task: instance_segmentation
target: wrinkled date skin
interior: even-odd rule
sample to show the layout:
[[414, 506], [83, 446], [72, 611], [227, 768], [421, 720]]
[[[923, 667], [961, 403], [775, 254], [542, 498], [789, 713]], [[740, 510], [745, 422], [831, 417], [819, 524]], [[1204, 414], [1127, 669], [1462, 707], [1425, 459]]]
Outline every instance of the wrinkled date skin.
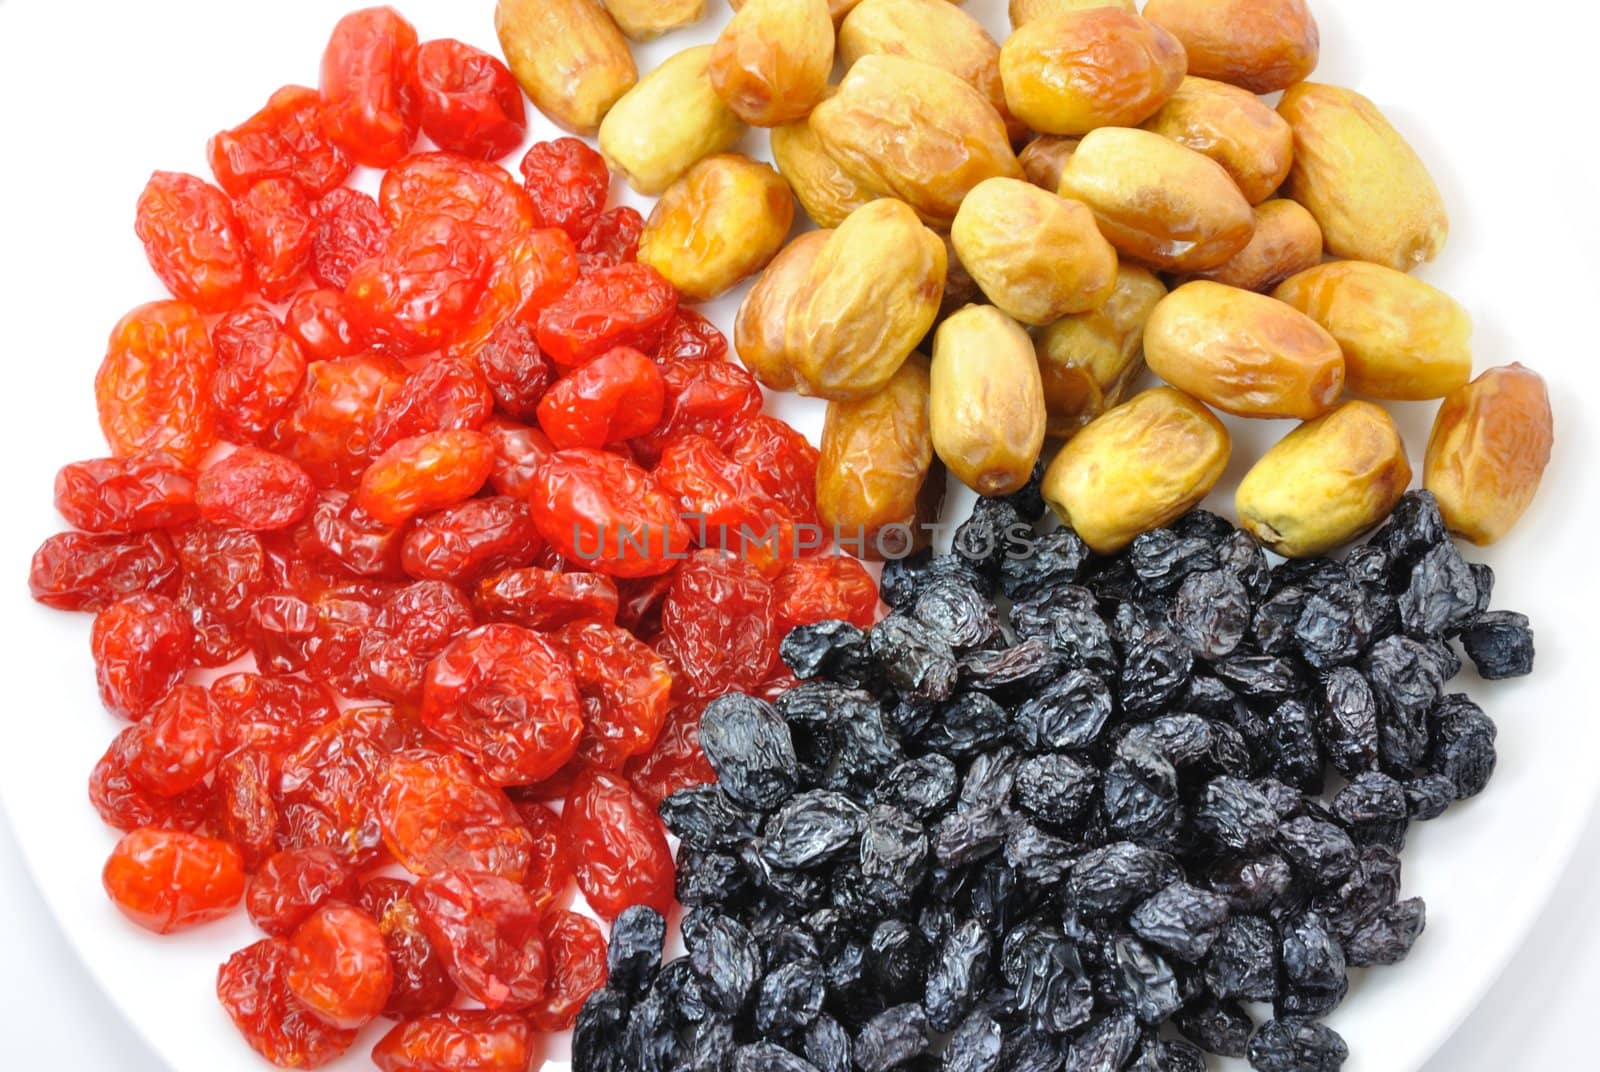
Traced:
[[802, 295], [802, 285], [833, 230], [823, 229], [799, 235], [777, 254], [747, 293], [738, 311], [734, 331], [734, 347], [741, 361], [764, 386], [776, 391], [793, 390], [796, 382], [785, 339], [790, 312]]
[[1259, 95], [1286, 89], [1309, 76], [1318, 63], [1321, 35], [1305, 0], [1151, 0], [1145, 6], [1144, 17], [1173, 34], [1184, 45], [1191, 74], [1237, 85]]
[[599, 127], [599, 145], [605, 161], [636, 191], [647, 196], [659, 195], [702, 157], [731, 148], [745, 129], [741, 121], [713, 87], [708, 69], [714, 46], [708, 45], [683, 50], [660, 64], [619, 100]]
[[1210, 157], [1226, 169], [1252, 205], [1260, 203], [1273, 195], [1287, 179], [1293, 158], [1293, 134], [1287, 122], [1252, 93], [1224, 83], [1196, 77], [1186, 77], [1166, 105], [1144, 123], [1144, 128], [1169, 138]]
[[672, 500], [647, 471], [614, 453], [582, 448], [554, 452], [533, 476], [530, 500], [540, 535], [567, 559], [615, 577], [641, 577], [662, 574], [673, 568], [689, 546], [690, 535]]
[[1047, 413], [1038, 363], [1032, 341], [1020, 324], [995, 307], [971, 306], [944, 320], [935, 335], [930, 375], [929, 429], [934, 449], [950, 472], [982, 495], [1007, 495], [1026, 484], [1038, 459], [1046, 431]]
[[[809, 218], [822, 228], [835, 228], [858, 208], [884, 193], [844, 168], [824, 147], [808, 121], [801, 121], [774, 128], [769, 134], [774, 163], [791, 188]], [[800, 235], [796, 241], [808, 236]]]
[[673, 862], [660, 818], [620, 775], [591, 769], [578, 775], [569, 791], [562, 816], [562, 830], [574, 852], [578, 882], [590, 904], [603, 920], [612, 921], [626, 906], [646, 904], [665, 914], [673, 904]]
[[628, 42], [597, 0], [500, 0], [495, 9], [495, 26], [506, 61], [522, 89], [538, 109], [563, 129], [582, 135], [594, 135], [607, 114], [639, 78]]
[[1409, 484], [1412, 474], [1398, 430], [1386, 411], [1369, 403], [1352, 401], [1296, 429], [1268, 451], [1244, 477], [1237, 491], [1236, 506], [1241, 525], [1268, 548], [1286, 557], [1301, 558], [1322, 554], [1353, 539], [1388, 516]]
[[387, 167], [403, 157], [415, 139], [419, 125], [418, 100], [414, 84], [418, 42], [416, 29], [392, 8], [375, 7], [349, 13], [337, 23], [322, 58], [320, 90], [325, 110], [325, 125], [330, 137], [358, 163], [370, 167]]
[[804, 118], [824, 95], [834, 62], [835, 34], [827, 0], [751, 0], [737, 11], [717, 39], [709, 60], [709, 78], [714, 89], [740, 119], [753, 126], [771, 127]]
[[1068, 437], [1089, 421], [1122, 402], [1130, 384], [1143, 369], [1143, 331], [1153, 309], [1167, 295], [1167, 289], [1152, 271], [1126, 263], [1118, 265], [1115, 287], [1109, 299], [1095, 310], [1062, 318], [1036, 333], [1035, 341], [1048, 412], [1048, 434]]
[[222, 918], [236, 907], [244, 894], [245, 874], [239, 852], [229, 843], [182, 832], [144, 828], [127, 833], [115, 847], [102, 872], [102, 883], [111, 900], [130, 921], [161, 935]]
[[1137, 126], [1168, 102], [1183, 79], [1186, 67], [1184, 48], [1173, 35], [1151, 22], [1115, 7], [1099, 7], [1037, 18], [1012, 34], [1000, 51], [1000, 71], [1010, 112], [1032, 129], [1046, 134], [1081, 135], [1102, 126]]
[[196, 468], [215, 441], [216, 409], [211, 393], [217, 358], [202, 319], [194, 306], [180, 301], [162, 301], [140, 306], [121, 319], [112, 332], [105, 357], [96, 376], [95, 389], [101, 429], [115, 456], [125, 457], [151, 450], [167, 450], [186, 466]]
[[[1259, 293], [1272, 293], [1279, 284], [1322, 263], [1323, 244], [1321, 231], [1312, 215], [1297, 202], [1284, 198], [1264, 201], [1255, 207], [1255, 226], [1252, 238], [1244, 248], [1217, 267], [1196, 273], [1188, 279], [1202, 279]], [[1347, 351], [1347, 385], [1353, 372]]]
[[1553, 445], [1553, 419], [1545, 381], [1537, 373], [1518, 364], [1491, 369], [1445, 398], [1436, 417], [1425, 460], [1424, 486], [1436, 496], [1441, 514], [1451, 530], [1482, 546], [1502, 538], [1517, 522], [1535, 497]]

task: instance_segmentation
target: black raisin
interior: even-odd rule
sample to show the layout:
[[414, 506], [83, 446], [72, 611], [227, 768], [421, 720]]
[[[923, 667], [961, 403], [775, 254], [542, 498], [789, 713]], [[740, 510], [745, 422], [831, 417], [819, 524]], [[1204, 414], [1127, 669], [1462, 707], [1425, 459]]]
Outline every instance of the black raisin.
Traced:
[[1479, 614], [1461, 634], [1462, 645], [1481, 677], [1487, 680], [1498, 680], [1522, 676], [1532, 672], [1535, 654], [1532, 634], [1526, 616], [1513, 612], [1496, 611]]

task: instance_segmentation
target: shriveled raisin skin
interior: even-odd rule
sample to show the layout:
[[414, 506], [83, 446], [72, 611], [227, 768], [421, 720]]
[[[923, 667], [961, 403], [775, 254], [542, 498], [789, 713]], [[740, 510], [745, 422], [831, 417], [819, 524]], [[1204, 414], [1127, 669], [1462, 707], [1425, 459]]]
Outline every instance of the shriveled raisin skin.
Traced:
[[173, 295], [205, 312], [221, 312], [239, 303], [252, 285], [249, 259], [234, 211], [225, 193], [192, 175], [158, 171], [153, 174], [139, 199], [135, 227], [153, 269]]
[[390, 7], [374, 7], [350, 13], [337, 23], [322, 57], [320, 88], [327, 133], [357, 163], [371, 167], [387, 167], [399, 160], [409, 149], [417, 133], [419, 119], [413, 83], [418, 39], [414, 27]]
[[492, 160], [505, 156], [520, 145], [526, 128], [526, 112], [521, 90], [508, 68], [493, 56], [453, 39], [440, 39], [422, 43], [416, 56], [416, 83], [422, 132], [443, 149], [477, 159]]
[[215, 441], [216, 409], [211, 393], [216, 364], [215, 354], [198, 309], [182, 301], [160, 301], [140, 306], [123, 317], [112, 331], [106, 354], [94, 381], [101, 429], [115, 456], [126, 457], [154, 449], [168, 451], [187, 467], [196, 468]]
[[103, 869], [102, 882], [113, 903], [131, 921], [160, 935], [219, 919], [231, 912], [243, 896], [245, 880], [242, 860], [236, 848], [225, 842], [181, 832], [143, 828], [127, 833], [117, 845]]
[[235, 953], [219, 968], [216, 987], [219, 1000], [248, 1044], [269, 1061], [281, 1067], [315, 1069], [335, 1059], [352, 1046], [358, 1032], [329, 1025], [306, 1009], [290, 992], [287, 981], [289, 956], [288, 942], [281, 938], [265, 938]]

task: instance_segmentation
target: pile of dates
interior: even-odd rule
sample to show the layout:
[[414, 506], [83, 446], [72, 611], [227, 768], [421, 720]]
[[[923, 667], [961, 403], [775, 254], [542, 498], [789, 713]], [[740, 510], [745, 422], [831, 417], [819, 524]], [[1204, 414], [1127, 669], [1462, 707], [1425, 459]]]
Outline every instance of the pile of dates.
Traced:
[[[1351, 968], [1402, 961], [1425, 926], [1422, 900], [1401, 898], [1401, 853], [1410, 827], [1483, 790], [1496, 764], [1495, 725], [1465, 694], [1446, 692], [1468, 655], [1486, 679], [1529, 673], [1534, 653], [1525, 617], [1488, 609], [1493, 573], [1462, 560], [1429, 493], [1408, 492], [1386, 524], [1344, 562], [1318, 557], [1271, 567], [1254, 539], [1213, 514], [1195, 511], [1106, 558], [1063, 527], [1038, 536], [1030, 525], [1044, 510], [1035, 487], [1009, 499], [982, 499], [947, 556], [915, 556], [886, 566], [881, 593], [892, 611], [868, 630], [837, 620], [794, 629], [781, 650], [801, 684], [771, 700], [731, 693], [705, 707], [700, 740], [718, 780], [668, 796], [660, 813], [681, 843], [677, 884], [687, 956], [659, 967], [661, 928], [645, 908], [613, 932], [611, 981], [582, 1007], [574, 1036], [574, 1071], [889, 1072], [894, 1069], [1197, 1072], [1208, 1053], [1247, 1058], [1260, 1072], [1335, 1072], [1347, 1056], [1345, 1041], [1319, 1021], [1345, 998]], [[1257, 1025], [1243, 1003], [1271, 1003], [1270, 1020]]]
[[[55, 480], [56, 507], [74, 530], [48, 538], [32, 560], [31, 593], [52, 608], [93, 612], [92, 655], [103, 704], [126, 722], [90, 775], [89, 801], [122, 837], [103, 870], [108, 896], [131, 921], [163, 935], [245, 909], [266, 936], [222, 965], [216, 992], [248, 1043], [279, 1066], [311, 1069], [341, 1055], [376, 1017], [399, 1021], [372, 1052], [382, 1069], [526, 1068], [541, 1032], [563, 1030], [606, 973], [602, 926], [568, 908], [574, 883], [602, 921], [632, 905], [671, 906], [674, 861], [655, 805], [675, 789], [714, 777], [696, 743], [700, 707], [725, 691], [787, 688], [777, 642], [792, 627], [839, 617], [869, 626], [879, 609], [874, 579], [854, 558], [799, 554], [788, 533], [815, 522], [815, 448], [761, 411], [761, 391], [716, 330], [636, 254], [643, 220], [630, 208], [605, 208], [610, 178], [601, 156], [576, 138], [533, 145], [517, 178], [494, 162], [525, 140], [522, 93], [501, 61], [454, 40], [423, 41], [394, 10], [377, 7], [341, 19], [323, 57], [321, 89], [284, 87], [258, 113], [209, 142], [213, 178], [157, 172], [139, 198], [134, 228], [170, 298], [137, 307], [115, 327], [95, 387], [110, 456], [66, 465]], [[738, 559], [710, 551], [743, 527], [784, 536]], [[376, 198], [343, 184], [357, 164], [384, 169]], [[413, 151], [420, 130], [440, 148]]]

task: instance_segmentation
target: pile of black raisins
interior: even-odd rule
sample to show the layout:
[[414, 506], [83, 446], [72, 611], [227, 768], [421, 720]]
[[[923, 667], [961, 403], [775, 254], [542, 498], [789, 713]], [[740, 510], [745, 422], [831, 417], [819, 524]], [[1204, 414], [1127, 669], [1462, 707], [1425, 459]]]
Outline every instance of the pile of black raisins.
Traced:
[[[1345, 560], [1290, 561], [1274, 569], [1249, 536], [1205, 511], [1143, 536], [1116, 557], [1095, 557], [1069, 529], [1033, 535], [1044, 508], [1033, 491], [980, 503], [956, 535], [956, 553], [891, 562], [881, 584], [891, 614], [867, 632], [837, 621], [794, 630], [781, 653], [802, 683], [773, 702], [732, 694], [706, 707], [700, 737], [720, 781], [669, 797], [661, 814], [681, 842], [677, 880], [687, 956], [662, 966], [663, 921], [649, 909], [629, 910], [612, 933], [610, 982], [583, 1007], [574, 1036], [574, 1072], [1117, 1072], [1189, 1072], [1206, 1068], [1205, 1052], [1245, 1058], [1263, 1072], [1333, 1072], [1347, 1057], [1345, 1041], [1319, 1021], [1346, 997], [1349, 968], [1399, 962], [1425, 927], [1422, 901], [1400, 899], [1400, 853], [1409, 826], [1483, 790], [1495, 766], [1495, 725], [1468, 697], [1444, 691], [1461, 667], [1457, 641], [1487, 679], [1528, 673], [1534, 652], [1525, 617], [1488, 610], [1493, 573], [1462, 560], [1427, 492], [1407, 494], [1386, 525]], [[1270, 1003], [1272, 1018], [1258, 1027], [1244, 1003]]]

